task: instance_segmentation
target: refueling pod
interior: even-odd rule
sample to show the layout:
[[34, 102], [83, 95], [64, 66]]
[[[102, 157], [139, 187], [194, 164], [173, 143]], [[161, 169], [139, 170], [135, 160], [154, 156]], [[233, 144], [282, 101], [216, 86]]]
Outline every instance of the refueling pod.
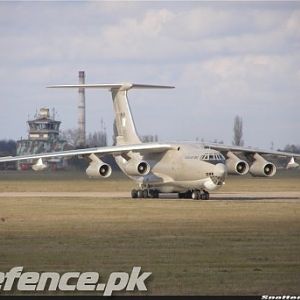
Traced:
[[47, 164], [44, 164], [42, 158], [39, 158], [36, 163], [32, 165], [32, 169], [35, 171], [42, 171], [46, 169], [47, 168]]
[[298, 168], [299, 166], [300, 165], [296, 162], [295, 161], [294, 157], [291, 157], [291, 158], [286, 167], [287, 169], [294, 168]]
[[249, 169], [249, 165], [246, 161], [242, 160], [233, 153], [230, 151], [226, 153], [227, 157], [226, 162], [227, 171], [229, 174], [238, 175], [244, 175], [248, 173]]
[[89, 167], [86, 170], [86, 174], [90, 177], [98, 177], [107, 178], [111, 175], [112, 171], [112, 169], [110, 165], [102, 161], [99, 157], [92, 153], [89, 157], [91, 160]]
[[276, 166], [272, 163], [266, 160], [261, 156], [257, 153], [254, 153], [256, 154], [252, 157], [255, 159], [251, 166], [249, 171], [252, 176], [265, 177], [270, 177], [275, 175], [276, 171]]

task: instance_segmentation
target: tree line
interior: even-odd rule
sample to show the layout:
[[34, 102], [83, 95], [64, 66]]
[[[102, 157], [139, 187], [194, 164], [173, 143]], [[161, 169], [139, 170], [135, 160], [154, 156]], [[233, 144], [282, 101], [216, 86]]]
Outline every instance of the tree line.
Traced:
[[[80, 149], [81, 147], [102, 147], [107, 146], [107, 135], [105, 126], [102, 125], [100, 131], [96, 131], [87, 135], [86, 140], [86, 145], [81, 145]], [[243, 133], [243, 118], [237, 115], [234, 119], [233, 132], [233, 136], [232, 145], [237, 146], [244, 146]], [[0, 140], [0, 156], [16, 156], [16, 148], [17, 142], [11, 139], [7, 140], [3, 139], [4, 140]], [[62, 131], [61, 138], [65, 140], [70, 144], [74, 146], [74, 148], [78, 148], [79, 134], [79, 129], [67, 129], [69, 130]], [[283, 151], [287, 152], [300, 153], [300, 145], [292, 144], [288, 144], [282, 149], [278, 149], [278, 151]], [[150, 134], [146, 135], [142, 135], [141, 138], [142, 142], [158, 142], [158, 135], [154, 134], [155, 135]], [[115, 145], [116, 141], [115, 137], [117, 134], [116, 128], [114, 123], [113, 145]], [[223, 141], [219, 142], [223, 144]]]

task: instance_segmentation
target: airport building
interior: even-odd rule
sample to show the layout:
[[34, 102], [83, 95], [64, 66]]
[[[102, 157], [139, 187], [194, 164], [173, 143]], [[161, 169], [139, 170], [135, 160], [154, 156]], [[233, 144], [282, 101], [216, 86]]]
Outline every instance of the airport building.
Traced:
[[[35, 154], [49, 152], [60, 151], [73, 149], [75, 148], [64, 140], [60, 138], [60, 128], [61, 122], [55, 119], [55, 112], [51, 117], [50, 114], [49, 108], [41, 108], [36, 114], [34, 120], [28, 120], [27, 123], [29, 128], [28, 131], [28, 139], [22, 139], [17, 141], [16, 155], [22, 155]], [[52, 158], [45, 161], [52, 170], [63, 169], [67, 166], [67, 162], [65, 159], [57, 158]], [[20, 170], [26, 170], [31, 168], [33, 161], [29, 162], [21, 162], [16, 166]]]

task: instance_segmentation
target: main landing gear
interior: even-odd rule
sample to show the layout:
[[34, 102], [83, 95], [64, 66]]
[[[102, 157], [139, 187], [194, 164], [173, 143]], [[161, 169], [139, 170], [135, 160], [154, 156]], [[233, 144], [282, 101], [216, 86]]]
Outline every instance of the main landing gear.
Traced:
[[[189, 191], [182, 193], [178, 193], [178, 197], [182, 199], [189, 199], [200, 200], [198, 199], [205, 200], [209, 200], [209, 194], [207, 191], [201, 190], [192, 190], [194, 191]], [[134, 198], [159, 198], [159, 191], [155, 189], [133, 189], [131, 192], [131, 197]]]
[[209, 200], [209, 193], [207, 191], [203, 190], [194, 190], [192, 191], [188, 191], [183, 193], [179, 193], [179, 198], [192, 199], [197, 200], [201, 199], [202, 200]]
[[197, 200], [201, 199], [202, 200], [209, 200], [209, 193], [207, 191], [201, 190], [203, 191], [196, 190], [192, 192], [192, 199]]
[[134, 198], [159, 198], [159, 191], [154, 189], [143, 189], [145, 190], [140, 189], [136, 190], [137, 189], [133, 189], [131, 192], [131, 197]]

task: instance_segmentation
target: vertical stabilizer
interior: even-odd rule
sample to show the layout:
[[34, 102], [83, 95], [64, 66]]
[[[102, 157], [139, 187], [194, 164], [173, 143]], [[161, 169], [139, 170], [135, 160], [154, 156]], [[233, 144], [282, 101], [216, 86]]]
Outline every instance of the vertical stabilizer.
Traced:
[[50, 86], [50, 88], [83, 88], [81, 89], [89, 88], [106, 88], [111, 90], [115, 115], [115, 122], [117, 134], [116, 140], [118, 145], [133, 144], [137, 144], [141, 143], [141, 142], [137, 134], [133, 118], [131, 112], [127, 97], [128, 90], [133, 88], [140, 89], [164, 89], [175, 88], [172, 86], [150, 85], [144, 84], [123, 83], [119, 84], [90, 84], [68, 85], [60, 85]]
[[130, 108], [127, 96], [127, 89], [121, 88], [112, 88], [111, 90], [112, 94], [113, 104], [115, 114], [115, 118], [116, 134], [117, 134], [116, 139], [117, 145], [130, 144], [137, 144], [141, 143], [140, 139], [136, 131], [136, 129]]

